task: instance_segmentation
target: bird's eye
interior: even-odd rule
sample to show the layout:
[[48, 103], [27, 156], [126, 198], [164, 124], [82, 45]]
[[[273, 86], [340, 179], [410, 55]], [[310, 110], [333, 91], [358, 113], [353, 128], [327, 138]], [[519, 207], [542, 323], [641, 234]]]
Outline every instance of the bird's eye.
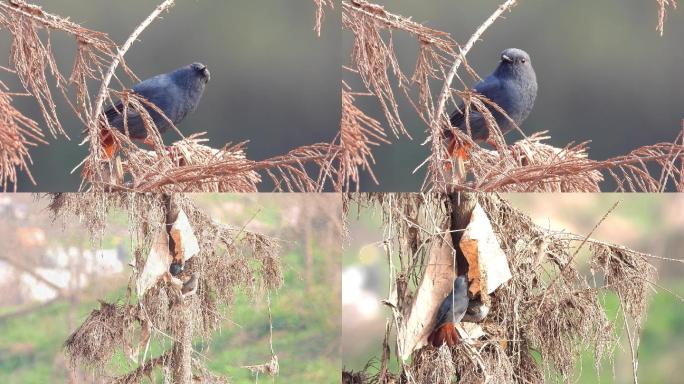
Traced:
[[521, 58], [521, 63], [525, 63], [526, 61], [527, 60], [523, 58], [522, 60]]

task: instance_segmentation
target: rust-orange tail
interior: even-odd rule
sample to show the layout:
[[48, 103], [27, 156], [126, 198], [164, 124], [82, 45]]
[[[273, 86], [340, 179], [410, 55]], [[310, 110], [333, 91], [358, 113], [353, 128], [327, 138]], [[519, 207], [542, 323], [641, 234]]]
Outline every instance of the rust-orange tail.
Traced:
[[112, 159], [116, 153], [119, 149], [119, 146], [114, 137], [108, 129], [102, 128], [100, 131], [100, 139], [107, 159]]
[[471, 145], [465, 143], [458, 146], [456, 140], [452, 139], [449, 143], [448, 148], [448, 155], [455, 159], [459, 159], [468, 160], [470, 157], [470, 153]]
[[453, 322], [449, 322], [443, 324], [438, 328], [432, 332], [428, 338], [428, 342], [438, 349], [441, 345], [446, 343], [449, 347], [453, 347], [457, 344], [459, 339]]

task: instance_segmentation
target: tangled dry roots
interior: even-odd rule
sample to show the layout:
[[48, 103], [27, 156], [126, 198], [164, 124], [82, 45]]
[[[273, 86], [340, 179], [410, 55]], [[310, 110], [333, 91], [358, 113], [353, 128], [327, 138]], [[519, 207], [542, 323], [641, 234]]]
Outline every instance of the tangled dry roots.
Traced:
[[[405, 363], [400, 374], [373, 375], [367, 382], [450, 382], [456, 376], [463, 382], [540, 383], [550, 379], [565, 382], [573, 381], [583, 351], [593, 351], [596, 370], [605, 362], [612, 363], [612, 354], [617, 344], [619, 334], [607, 316], [602, 302], [605, 295], [614, 291], [624, 311], [625, 326], [632, 337], [638, 338], [640, 326], [647, 309], [649, 291], [656, 278], [656, 268], [648, 262], [649, 255], [577, 235], [553, 231], [537, 226], [528, 216], [517, 210], [496, 194], [477, 194], [477, 199], [489, 217], [502, 249], [507, 256], [513, 277], [491, 296], [492, 308], [483, 326], [486, 336], [472, 345], [462, 344], [450, 351], [446, 348], [436, 349], [430, 346], [414, 351], [412, 359]], [[393, 264], [398, 270], [392, 277], [397, 288], [397, 322], [405, 321], [405, 315], [412, 305], [414, 287], [419, 285], [431, 239], [441, 234], [428, 232], [447, 214], [448, 199], [438, 194], [349, 194], [346, 207], [350, 208], [350, 202], [381, 207], [386, 237], [396, 259]], [[579, 270], [574, 258], [587, 243], [591, 275]]]
[[124, 331], [127, 320], [124, 307], [118, 305], [101, 302], [99, 310], [94, 310], [79, 328], [75, 330], [65, 342], [65, 350], [72, 366], [84, 365], [101, 371], [124, 340]]

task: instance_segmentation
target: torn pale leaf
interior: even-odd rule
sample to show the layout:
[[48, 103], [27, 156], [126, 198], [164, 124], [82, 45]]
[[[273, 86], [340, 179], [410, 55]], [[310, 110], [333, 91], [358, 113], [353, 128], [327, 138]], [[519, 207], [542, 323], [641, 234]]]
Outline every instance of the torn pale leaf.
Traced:
[[176, 254], [174, 259], [186, 261], [191, 258], [199, 252], [199, 246], [198, 241], [187, 217], [184, 211], [180, 210], [178, 216], [171, 229], [171, 235], [173, 238], [176, 246], [175, 249]]
[[489, 295], [512, 277], [507, 258], [500, 245], [486, 214], [478, 202], [473, 210], [471, 219], [460, 241], [459, 245], [469, 263], [470, 292], [474, 294], [483, 289]]
[[[443, 300], [452, 290], [455, 277], [454, 258], [454, 250], [452, 245], [451, 236], [447, 235], [442, 238], [436, 238], [432, 245], [425, 273], [418, 289], [409, 315], [404, 328], [398, 330], [398, 343], [400, 354], [403, 360], [407, 360], [415, 349], [419, 348], [427, 343], [427, 339], [434, 325], [436, 313]], [[443, 233], [447, 233], [448, 225], [444, 224], [442, 228]]]
[[486, 335], [483, 329], [480, 325], [475, 323], [464, 322], [462, 323], [458, 323], [455, 327], [462, 341], [472, 344], [476, 340]]
[[160, 230], [155, 242], [153, 243], [149, 254], [147, 258], [142, 272], [139, 276], [136, 283], [137, 293], [139, 297], [142, 297], [147, 290], [154, 285], [163, 274], [168, 271], [172, 260], [172, 256], [169, 252], [168, 237], [164, 230]]

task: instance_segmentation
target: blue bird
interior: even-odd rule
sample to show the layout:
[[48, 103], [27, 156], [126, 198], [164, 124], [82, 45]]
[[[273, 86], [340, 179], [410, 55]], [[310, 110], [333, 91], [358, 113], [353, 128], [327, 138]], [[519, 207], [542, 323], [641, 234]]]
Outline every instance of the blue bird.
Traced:
[[[499, 65], [493, 72], [473, 87], [473, 91], [485, 97], [500, 107], [516, 125], [520, 125], [529, 115], [533, 108], [538, 89], [536, 75], [531, 63], [530, 57], [525, 51], [515, 48], [508, 48], [501, 53]], [[479, 142], [485, 141], [491, 144], [489, 131], [484, 116], [472, 106], [469, 112], [469, 123], [471, 136], [474, 141]], [[500, 111], [485, 103], [486, 107], [495, 119], [500, 130], [504, 134], [515, 127]], [[451, 116], [450, 121], [452, 126], [468, 133], [468, 125], [465, 120], [465, 108], [463, 102]], [[462, 149], [456, 148], [451, 131], [447, 131], [446, 136], [449, 141], [449, 152], [450, 156], [466, 157]]]
[[[132, 88], [132, 92], [140, 96], [158, 108], [164, 113], [165, 117], [148, 106], [144, 106], [161, 134], [165, 132], [173, 125], [177, 125], [190, 113], [195, 111], [199, 104], [206, 85], [210, 79], [210, 72], [204, 64], [194, 63], [163, 74], [160, 74], [140, 82]], [[147, 130], [139, 113], [129, 107], [126, 112], [126, 120], [129, 137], [136, 140], [141, 140], [149, 144], [147, 136]], [[123, 103], [119, 101], [114, 105], [109, 107], [104, 113], [111, 127], [125, 134]], [[119, 148], [113, 137], [104, 127], [101, 132], [102, 141], [107, 157], [111, 158]]]
[[455, 278], [453, 285], [453, 290], [443, 301], [438, 311], [434, 328], [427, 340], [435, 347], [438, 348], [445, 343], [452, 348], [456, 344], [458, 339], [454, 325], [462, 320], [468, 308], [469, 302], [467, 277], [464, 275], [460, 275]]

